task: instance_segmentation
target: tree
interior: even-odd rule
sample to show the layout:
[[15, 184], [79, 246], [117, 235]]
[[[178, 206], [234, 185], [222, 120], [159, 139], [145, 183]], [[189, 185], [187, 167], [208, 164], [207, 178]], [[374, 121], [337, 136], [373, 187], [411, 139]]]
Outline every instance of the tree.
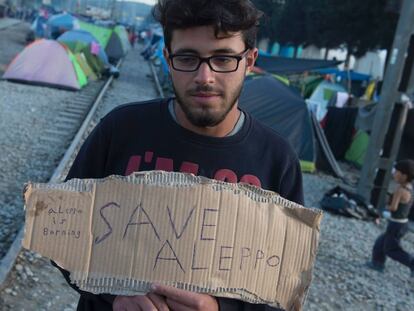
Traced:
[[284, 1], [268, 0], [256, 0], [257, 7], [266, 13], [268, 22], [263, 25], [259, 33], [261, 37], [267, 37], [272, 42], [277, 41], [284, 44], [302, 45], [306, 46], [312, 44], [320, 48], [334, 49], [343, 46], [347, 48], [348, 52], [347, 61], [352, 53], [358, 57], [364, 55], [367, 51], [380, 48], [389, 48], [392, 44], [398, 18], [394, 9], [390, 10], [390, 2], [398, 0], [288, 0]]
[[280, 18], [284, 4], [284, 1], [272, 0], [253, 0], [253, 2], [260, 11], [264, 12], [264, 16], [261, 22], [258, 34], [258, 38], [260, 39], [264, 38], [269, 39], [270, 43], [276, 42], [277, 36], [276, 30], [278, 25], [278, 22]]
[[303, 5], [303, 0], [289, 0], [282, 8], [276, 24], [275, 31], [275, 37], [280, 44], [287, 45], [291, 45], [295, 46], [295, 58], [297, 54], [297, 47], [301, 45], [306, 45], [308, 38], [306, 34], [306, 12]]

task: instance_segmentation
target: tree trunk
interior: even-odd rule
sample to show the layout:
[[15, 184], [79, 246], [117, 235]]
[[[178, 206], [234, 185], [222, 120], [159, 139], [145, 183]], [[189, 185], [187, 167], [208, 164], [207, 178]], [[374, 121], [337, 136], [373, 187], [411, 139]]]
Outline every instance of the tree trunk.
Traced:
[[293, 58], [296, 59], [298, 55], [298, 50], [299, 50], [298, 46], [294, 46], [294, 53]]
[[391, 46], [387, 49], [387, 53], [385, 61], [384, 72], [383, 77], [385, 77], [388, 67], [388, 64], [391, 56], [392, 50], [392, 46]]
[[347, 48], [347, 52], [344, 67], [345, 65], [346, 70], [348, 70], [349, 69], [351, 53], [349, 48]]
[[329, 48], [325, 48], [325, 51], [324, 60], [327, 60], [329, 53], [330, 48], [329, 50]]
[[350, 73], [350, 61], [351, 53], [349, 48], [347, 48], [347, 52], [345, 61], [344, 68], [346, 70], [347, 74], [347, 88], [348, 94], [351, 94], [352, 90], [352, 81]]

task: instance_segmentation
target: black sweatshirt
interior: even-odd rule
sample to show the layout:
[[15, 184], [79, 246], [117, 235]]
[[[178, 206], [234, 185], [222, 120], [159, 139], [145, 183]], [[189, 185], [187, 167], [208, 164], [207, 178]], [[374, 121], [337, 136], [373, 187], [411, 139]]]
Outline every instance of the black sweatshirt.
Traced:
[[[303, 193], [301, 172], [297, 156], [287, 141], [269, 128], [265, 127], [247, 113], [243, 126], [235, 135], [221, 138], [200, 135], [183, 128], [174, 121], [168, 110], [168, 100], [153, 100], [148, 102], [134, 103], [120, 106], [104, 117], [84, 143], [66, 179], [77, 178], [101, 178], [111, 175], [128, 175], [135, 171], [161, 170], [187, 172], [229, 182], [245, 182], [279, 193], [282, 197], [303, 205]], [[88, 311], [99, 311], [112, 310], [113, 295], [95, 295], [81, 291], [75, 285], [70, 285], [82, 295], [77, 310]], [[217, 298], [221, 310], [255, 310], [275, 310], [265, 305], [254, 305], [231, 299]], [[69, 272], [59, 268], [69, 283]]]

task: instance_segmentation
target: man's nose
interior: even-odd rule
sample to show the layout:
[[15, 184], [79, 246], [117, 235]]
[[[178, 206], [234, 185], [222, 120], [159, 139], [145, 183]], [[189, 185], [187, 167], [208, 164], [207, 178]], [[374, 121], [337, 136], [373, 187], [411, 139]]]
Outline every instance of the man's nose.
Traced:
[[212, 70], [207, 62], [202, 62], [200, 65], [200, 66], [196, 73], [195, 80], [196, 83], [201, 84], [211, 83], [215, 81], [214, 80], [215, 72]]

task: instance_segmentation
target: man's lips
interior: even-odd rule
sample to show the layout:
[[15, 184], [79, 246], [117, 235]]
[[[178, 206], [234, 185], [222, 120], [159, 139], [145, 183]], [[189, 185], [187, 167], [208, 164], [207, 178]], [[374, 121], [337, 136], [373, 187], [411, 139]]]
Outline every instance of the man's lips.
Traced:
[[198, 97], [211, 97], [220, 96], [220, 94], [216, 93], [207, 93], [201, 92], [203, 93], [192, 93], [191, 96]]

